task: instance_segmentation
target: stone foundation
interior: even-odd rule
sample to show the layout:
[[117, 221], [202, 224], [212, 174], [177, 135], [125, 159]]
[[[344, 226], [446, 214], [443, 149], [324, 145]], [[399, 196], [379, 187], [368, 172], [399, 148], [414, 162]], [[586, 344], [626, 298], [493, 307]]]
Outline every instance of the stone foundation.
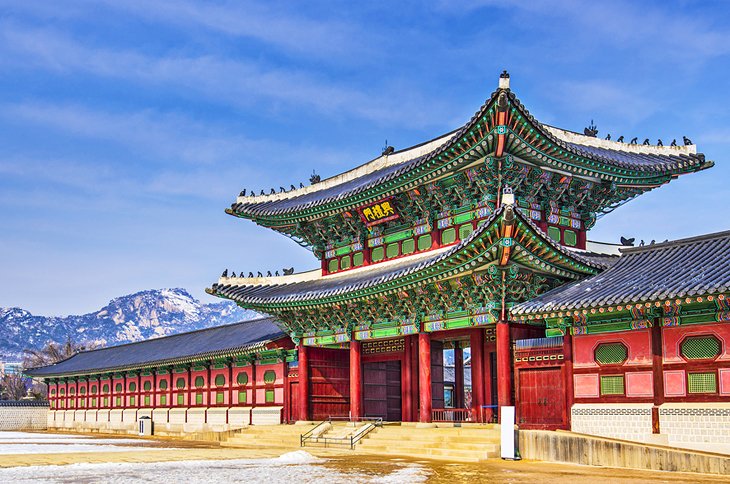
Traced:
[[667, 436], [669, 445], [727, 453], [730, 453], [730, 403], [668, 403], [659, 406], [660, 433]]
[[632, 441], [645, 442], [652, 438], [652, 410], [653, 404], [648, 404], [574, 404], [571, 410], [571, 428], [573, 432]]
[[660, 434], [652, 434], [652, 404], [575, 404], [571, 410], [571, 431], [578, 433], [638, 442], [659, 444], [685, 448], [730, 454], [730, 403], [665, 403], [659, 407], [659, 422]]
[[187, 434], [218, 433], [233, 431], [251, 425], [269, 425], [280, 424], [283, 407], [203, 407], [159, 409], [144, 408], [138, 409], [87, 410], [67, 411], [50, 411], [45, 407], [43, 413], [43, 428], [53, 429], [109, 433], [134, 434], [138, 433], [138, 418], [147, 417], [152, 420], [154, 434], [161, 435], [179, 436]]

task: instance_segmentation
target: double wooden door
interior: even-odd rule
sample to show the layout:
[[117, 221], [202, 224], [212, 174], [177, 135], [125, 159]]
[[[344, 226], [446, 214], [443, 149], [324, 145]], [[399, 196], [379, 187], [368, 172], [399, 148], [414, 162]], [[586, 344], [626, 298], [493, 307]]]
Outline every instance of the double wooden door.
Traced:
[[363, 363], [363, 408], [365, 417], [380, 417], [387, 421], [398, 421], [402, 420], [401, 381], [401, 361], [387, 361], [383, 362]]
[[567, 422], [566, 406], [562, 367], [550, 367], [548, 368], [525, 368], [518, 371], [519, 385], [517, 408], [517, 423], [526, 428], [540, 428], [547, 429], [562, 428]]

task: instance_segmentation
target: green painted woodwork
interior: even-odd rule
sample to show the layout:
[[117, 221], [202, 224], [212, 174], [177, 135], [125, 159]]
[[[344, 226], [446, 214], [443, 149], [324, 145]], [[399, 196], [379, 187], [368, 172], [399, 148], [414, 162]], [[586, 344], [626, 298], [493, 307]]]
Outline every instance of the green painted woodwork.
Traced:
[[164, 406], [167, 405], [167, 396], [165, 395], [161, 395], [160, 398], [160, 405]]
[[117, 383], [115, 386], [115, 392], [122, 392], [123, 390], [123, 385], [121, 383]]
[[622, 363], [627, 359], [628, 353], [626, 346], [621, 343], [602, 343], [604, 344], [599, 344], [595, 351], [595, 360], [601, 364], [617, 364]]
[[145, 395], [144, 398], [144, 406], [149, 408], [151, 400], [149, 395]]
[[357, 252], [353, 254], [353, 266], [356, 267], [362, 266], [364, 262], [364, 257], [362, 252]]
[[383, 260], [385, 256], [384, 248], [381, 246], [372, 249], [371, 256], [371, 258], [373, 262], [377, 262]]
[[343, 257], [340, 261], [340, 269], [343, 270], [349, 269], [351, 266], [351, 264], [350, 257]]
[[132, 396], [129, 398], [130, 402], [130, 406], [132, 406], [132, 407], [136, 405], [136, 400], [134, 396]]
[[577, 243], [577, 234], [573, 230], [569, 230], [565, 229], [563, 233], [564, 237], [564, 241], [565, 245], [574, 247]]
[[276, 373], [272, 370], [266, 370], [264, 374], [263, 379], [266, 384], [273, 384], [276, 379]]
[[105, 393], [109, 393], [109, 388], [110, 388], [108, 384], [104, 384], [102, 388], [102, 391]]
[[159, 384], [159, 388], [162, 390], [166, 390], [168, 387], [168, 381], [166, 380], [161, 380]]
[[717, 393], [717, 374], [712, 370], [711, 372], [688, 372], [687, 376], [688, 392], [692, 394], [705, 393]]
[[386, 246], [386, 258], [390, 258], [397, 257], [399, 254], [399, 244], [395, 243], [391, 243]]
[[340, 256], [348, 254], [352, 251], [352, 249], [350, 245], [346, 245], [346, 246], [335, 249], [335, 254], [336, 256]]
[[462, 240], [468, 237], [474, 230], [472, 225], [470, 224], [465, 224], [459, 227], [459, 239]]
[[225, 385], [225, 376], [221, 374], [218, 375], [217, 374], [214, 380], [215, 386], [220, 387]]
[[265, 391], [265, 403], [274, 403], [275, 401], [275, 391], [272, 389], [268, 389], [266, 390]]
[[182, 389], [185, 388], [186, 384], [185, 379], [183, 378], [178, 378], [176, 381], [176, 386], [178, 389]]
[[216, 404], [223, 404], [224, 402], [224, 393], [222, 392], [217, 392], [216, 395]]
[[454, 243], [456, 240], [456, 229], [452, 227], [446, 229], [442, 231], [441, 236], [441, 244], [446, 245]]
[[712, 336], [701, 336], [699, 337], [689, 337], [684, 340], [681, 345], [681, 353], [683, 357], [692, 360], [716, 358], [720, 353], [721, 349], [721, 345], [718, 339]]
[[418, 250], [421, 251], [426, 250], [430, 248], [432, 244], [432, 237], [430, 234], [426, 234], [419, 237], [418, 238], [417, 244], [418, 246]]
[[145, 381], [143, 385], [143, 390], [146, 391], [150, 391], [152, 386], [150, 381]]
[[103, 405], [104, 407], [108, 407], [109, 405], [109, 397], [104, 397], [103, 400]]
[[244, 372], [242, 372], [238, 374], [237, 379], [237, 383], [240, 385], [244, 385], [248, 383], [248, 374]]
[[205, 382], [204, 378], [201, 376], [197, 376], [194, 381], [194, 387], [197, 388], [201, 388], [204, 386]]
[[121, 397], [116, 397], [116, 399], [115, 406], [120, 407], [121, 407], [122, 403], [122, 401]]
[[557, 242], [560, 242], [561, 238], [561, 233], [559, 228], [552, 226], [548, 226], [548, 236], [553, 240]]
[[178, 394], [177, 397], [177, 405], [182, 406], [180, 405], [184, 405], [184, 395], [182, 394]]
[[459, 224], [473, 220], [474, 216], [474, 212], [472, 211], [467, 211], [469, 212], [459, 214], [453, 216], [453, 223], [455, 224]]
[[339, 264], [337, 259], [333, 259], [328, 262], [328, 272], [332, 273], [337, 271], [339, 268]]
[[600, 393], [602, 396], [607, 395], [624, 395], [624, 375], [606, 375], [600, 377]]
[[414, 239], [407, 239], [402, 242], [401, 250], [403, 255], [411, 254], [411, 253], [415, 252], [415, 243]]
[[195, 398], [196, 405], [202, 405], [203, 403], [203, 394], [201, 393], [196, 393]]
[[383, 239], [385, 243], [397, 242], [403, 240], [407, 238], [412, 237], [413, 233], [413, 229], [406, 229], [408, 230], [403, 230], [390, 234], [383, 236]]
[[246, 402], [246, 391], [244, 390], [240, 390], [242, 391], [238, 391], [238, 403], [241, 404], [245, 404]]

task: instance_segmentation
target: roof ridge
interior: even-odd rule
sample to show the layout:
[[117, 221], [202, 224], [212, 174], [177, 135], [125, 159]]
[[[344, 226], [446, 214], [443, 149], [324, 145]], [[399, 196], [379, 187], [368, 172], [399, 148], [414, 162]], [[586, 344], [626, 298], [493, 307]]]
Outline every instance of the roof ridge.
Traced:
[[730, 230], [729, 230], [699, 235], [652, 244], [633, 247], [619, 248], [619, 251], [623, 254], [629, 255], [654, 250], [680, 246], [715, 239], [730, 237]]

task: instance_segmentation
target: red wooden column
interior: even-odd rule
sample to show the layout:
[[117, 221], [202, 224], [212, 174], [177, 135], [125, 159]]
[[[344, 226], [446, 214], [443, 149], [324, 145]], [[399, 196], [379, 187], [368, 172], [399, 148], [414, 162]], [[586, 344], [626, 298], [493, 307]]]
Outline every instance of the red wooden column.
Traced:
[[563, 346], [564, 362], [565, 382], [566, 408], [566, 420], [569, 430], [571, 425], [571, 409], [574, 402], [573, 369], [573, 349], [571, 328], [567, 328], [564, 336], [563, 337]]
[[170, 367], [169, 370], [168, 394], [167, 401], [167, 406], [172, 407], [177, 402], [173, 403], [173, 395], [174, 395], [173, 391], [175, 383], [174, 380], [175, 380], [174, 375], [174, 371], [173, 367]]
[[289, 391], [289, 387], [288, 364], [287, 359], [285, 351], [282, 356], [282, 376], [283, 392], [282, 390], [283, 399], [282, 406], [284, 407], [283, 414], [284, 423], [288, 423], [291, 419], [290, 412], [291, 411], [289, 403], [290, 402]]
[[464, 377], [463, 354], [463, 350], [459, 341], [455, 342], [454, 355], [455, 372], [454, 393], [454, 408], [463, 408], [464, 404]]
[[481, 407], [484, 403], [484, 373], [483, 369], [484, 355], [484, 330], [479, 328], [471, 330], [470, 337], [471, 365], [472, 401], [472, 409], [473, 417], [476, 421], [480, 421], [484, 416]]
[[652, 352], [653, 391], [654, 395], [654, 404], [652, 410], [652, 431], [657, 434], [660, 433], [659, 410], [659, 406], [664, 403], [663, 368], [663, 352], [662, 329], [662, 324], [660, 318], [655, 318], [651, 330]]
[[299, 402], [299, 420], [305, 421], [309, 419], [309, 379], [308, 348], [302, 343], [299, 344], [299, 357], [298, 368], [299, 380], [298, 384]]
[[357, 422], [362, 416], [362, 376], [361, 353], [361, 342], [353, 340], [350, 343], [350, 419]]
[[498, 393], [498, 404], [501, 406], [510, 406], [512, 403], [512, 379], [511, 368], [510, 329], [508, 321], [501, 321], [497, 322], [496, 335], [497, 367]]
[[431, 342], [429, 333], [421, 332], [418, 336], [419, 350], [418, 354], [419, 360], [419, 401], [420, 405], [419, 422], [426, 423], [431, 422], [432, 416], [431, 357]]
[[[187, 376], [187, 398], [186, 402], [188, 407], [192, 406], [194, 401], [192, 389], [192, 367], [188, 365]], [[186, 416], [185, 423], [187, 423], [187, 411]]]
[[402, 366], [402, 378], [401, 382], [402, 386], [402, 421], [407, 422], [413, 420], [413, 409], [412, 376], [413, 371], [411, 337], [407, 335], [404, 338], [404, 354]]
[[228, 374], [227, 378], [228, 388], [228, 406], [231, 407], [238, 404], [237, 399], [236, 398], [234, 404], [234, 387], [233, 374], [234, 360], [231, 358], [229, 358], [227, 363], [228, 365]]

